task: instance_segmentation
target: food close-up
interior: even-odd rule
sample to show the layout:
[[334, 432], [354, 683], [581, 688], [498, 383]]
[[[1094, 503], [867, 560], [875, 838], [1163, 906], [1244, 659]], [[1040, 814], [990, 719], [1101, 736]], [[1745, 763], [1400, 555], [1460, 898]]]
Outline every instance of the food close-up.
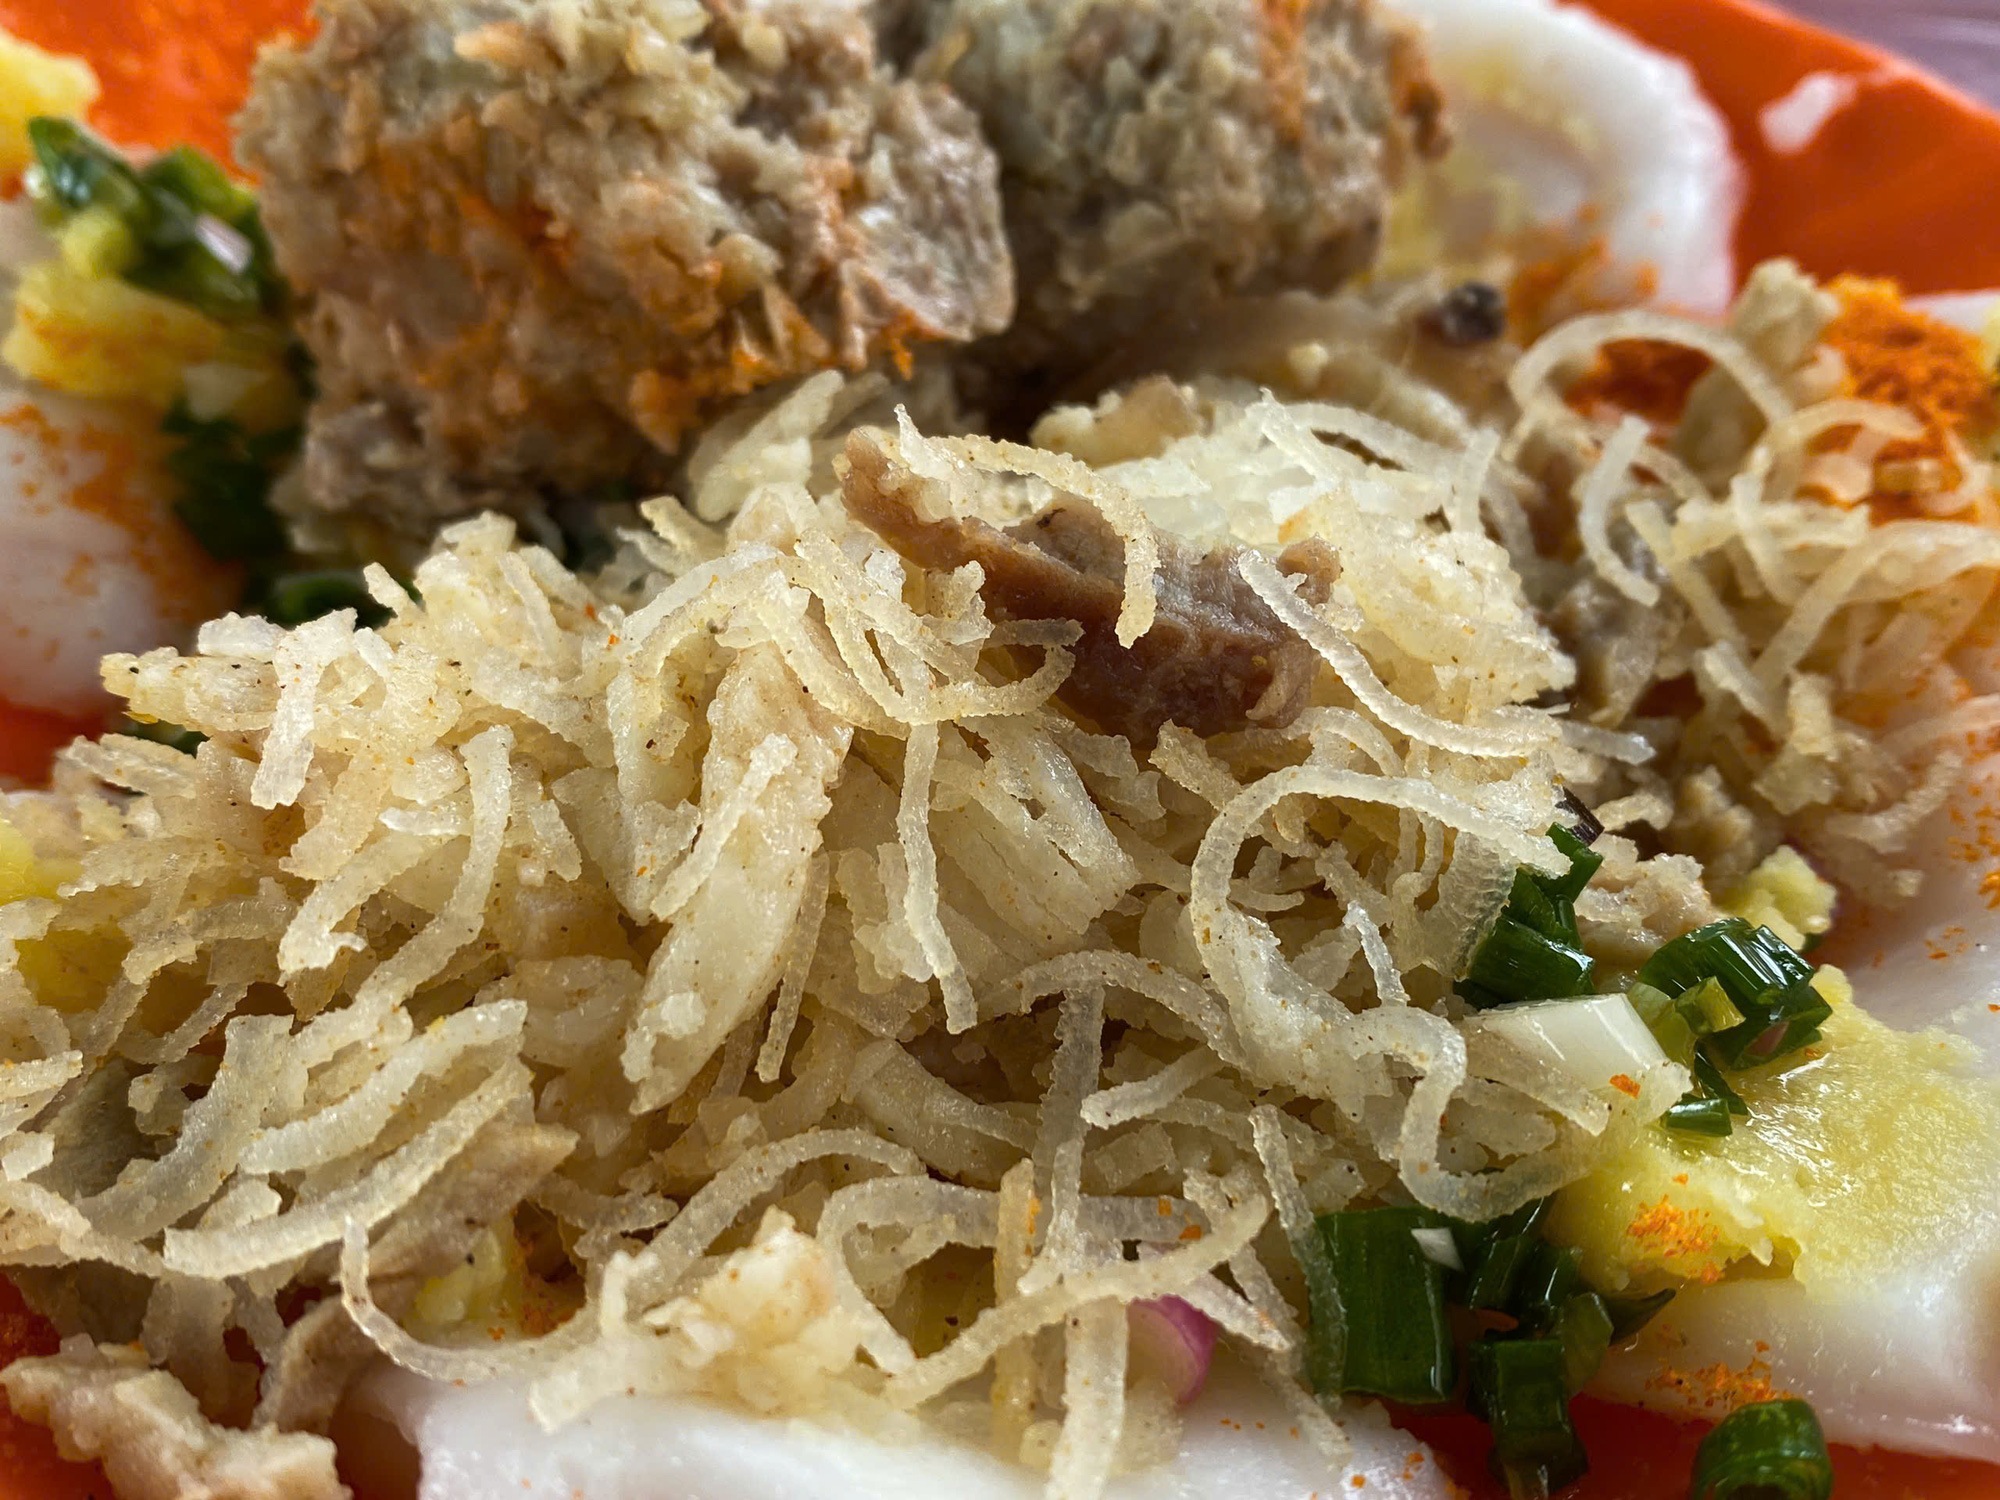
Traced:
[[0, 1500], [1326, 1500], [1972, 1500], [2000, 1495], [2000, 214], [2000, 117], [1900, 56], [1742, 0], [258, 0], [0, 1]]

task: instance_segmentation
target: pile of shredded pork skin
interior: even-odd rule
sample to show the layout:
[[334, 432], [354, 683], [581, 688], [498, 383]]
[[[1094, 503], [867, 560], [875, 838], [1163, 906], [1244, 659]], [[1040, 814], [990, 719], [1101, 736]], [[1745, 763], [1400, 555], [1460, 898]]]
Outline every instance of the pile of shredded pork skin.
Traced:
[[[0, 906], [0, 1263], [73, 1337], [0, 1375], [13, 1405], [108, 1465], [120, 1494], [339, 1495], [326, 1426], [346, 1385], [378, 1353], [439, 1379], [529, 1376], [537, 1417], [557, 1424], [614, 1392], [686, 1393], [889, 1431], [921, 1419], [1049, 1473], [1052, 1495], [1088, 1500], [1112, 1473], [1174, 1452], [1173, 1399], [1127, 1361], [1129, 1303], [1179, 1296], [1264, 1370], [1333, 1458], [1341, 1429], [1300, 1385], [1302, 1277], [1290, 1248], [1315, 1213], [1388, 1199], [1482, 1220], [1556, 1189], [1684, 1092], [1671, 1063], [1619, 1091], [1565, 1074], [1472, 1024], [1452, 989], [1520, 867], [1563, 867], [1547, 836], [1565, 787], [1607, 812], [1606, 865], [1577, 910], [1606, 978], [1715, 913], [1702, 866], [1667, 838], [1699, 777], [1771, 837], [1889, 856], [1934, 786], [1935, 747], [1991, 707], [1919, 703], [1879, 733], [1838, 716], [1846, 682], [1878, 655], [1970, 625], [1935, 601], [2000, 576], [2000, 535], [1963, 518], [1884, 523], [1802, 490], [1814, 439], [1839, 421], [1884, 431], [1894, 416], [1799, 406], [1803, 354], [1643, 315], [1559, 330], [1517, 365], [1510, 411], [1454, 414], [1437, 391], [1401, 391], [1429, 435], [1327, 400], [1285, 400], [1228, 382], [1147, 386], [1044, 426], [1070, 453], [854, 423], [874, 388], [828, 374], [709, 438], [685, 506], [661, 499], [603, 572], [582, 578], [490, 516], [454, 527], [406, 587], [371, 573], [387, 623], [214, 621], [191, 653], [110, 659], [105, 676], [135, 714], [201, 731], [194, 755], [127, 737], [72, 747], [52, 792], [9, 797], [4, 814], [66, 878], [59, 899]], [[1156, 630], [1203, 642], [1216, 617], [1272, 650], [1233, 721], [1197, 736], [1160, 711], [1112, 736], [1058, 701], [1077, 674], [1114, 675]], [[1582, 418], [1559, 401], [1562, 372], [1632, 335], [1688, 341], [1718, 362], [1710, 400], [1741, 438], [1706, 470], [1635, 425]], [[1578, 664], [1543, 622], [1550, 600], [1601, 585], [1644, 661], [1598, 665], [1650, 684], [1690, 663], [1710, 742], [1746, 748], [1695, 766], [1681, 729], [1631, 713], [1568, 714]], [[1531, 520], [1573, 481], [1576, 556], [1540, 556]], [[506, 1307], [441, 1294], [467, 1261], [508, 1261]], [[1079, 617], [1036, 618], [1021, 576], [1054, 568]]]

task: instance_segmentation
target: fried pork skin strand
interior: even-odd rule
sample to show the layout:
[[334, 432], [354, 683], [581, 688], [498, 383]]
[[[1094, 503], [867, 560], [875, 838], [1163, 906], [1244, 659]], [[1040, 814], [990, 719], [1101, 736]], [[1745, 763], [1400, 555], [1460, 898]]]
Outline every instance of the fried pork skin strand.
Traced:
[[610, 480], [659, 483], [683, 438], [726, 400], [789, 376], [896, 355], [926, 340], [964, 341], [1006, 326], [1014, 297], [993, 158], [971, 114], [940, 85], [898, 81], [878, 63], [869, 10], [860, 0], [320, 0], [315, 40], [266, 53], [240, 124], [242, 157], [263, 179], [265, 213], [285, 272], [302, 295], [301, 327], [322, 381], [307, 440], [307, 487], [319, 507], [362, 511], [423, 536], [442, 518], [488, 505], [521, 510], [542, 486], [582, 495]]
[[975, 111], [1002, 162], [1007, 227], [1019, 274], [1020, 310], [1009, 333], [975, 351], [991, 376], [988, 399], [1003, 412], [1010, 395], [1030, 419], [1053, 398], [1087, 386], [1109, 350], [1229, 296], [1297, 289], [1328, 293], [1375, 259], [1389, 190], [1412, 155], [1440, 155], [1446, 143], [1441, 99], [1414, 32], [1371, 0], [882, 0], [886, 52], [915, 55], [913, 73], [942, 76]]
[[[860, 430], [847, 439], [843, 497], [850, 512], [910, 561], [940, 571], [975, 562], [983, 569], [982, 598], [997, 620], [1072, 620], [1078, 627], [1073, 669], [1056, 696], [1101, 729], [1150, 748], [1167, 721], [1205, 737], [1256, 724], [1283, 728], [1305, 708], [1319, 661], [1313, 650], [1276, 617], [1237, 572], [1233, 547], [1203, 555], [1165, 535], [1159, 536], [1158, 610], [1151, 628], [1129, 647], [1119, 644], [1116, 627], [1123, 597], [1124, 543], [1094, 507], [1064, 499], [1005, 531], [977, 518], [930, 517], [925, 482], [886, 451], [878, 434]], [[1340, 567], [1328, 545], [1316, 539], [1290, 546], [1278, 561], [1282, 572], [1302, 576], [1302, 595], [1315, 604], [1323, 602]]]

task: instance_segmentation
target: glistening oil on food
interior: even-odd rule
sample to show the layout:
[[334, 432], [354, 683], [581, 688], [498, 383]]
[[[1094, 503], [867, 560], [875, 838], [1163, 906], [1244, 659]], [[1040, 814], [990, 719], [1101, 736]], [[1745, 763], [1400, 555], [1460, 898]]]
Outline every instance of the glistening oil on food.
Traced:
[[[1971, 789], [1997, 729], [1994, 345], [1880, 281], [1731, 261], [1741, 176], [1728, 131], [1685, 65], [1550, 0], [319, 0], [311, 30], [263, 53], [227, 168], [198, 149], [144, 150], [91, 127], [98, 82], [84, 63], [0, 39], [0, 267], [9, 301], [0, 375], [0, 700], [103, 724], [0, 803], [0, 1266], [49, 1336], [0, 1370], [7, 1401], [125, 1500], [681, 1496], [1271, 1497], [1452, 1495], [1423, 1414], [1476, 1422], [1494, 1493], [1828, 1497], [1835, 1444], [2000, 1460], [2000, 1094], [1982, 1037], [1987, 900], [1961, 853], [1994, 840]], [[1666, 1480], [1572, 1419], [1581, 1392], [1715, 1424]], [[1892, 933], [1961, 914], [1955, 975]]]

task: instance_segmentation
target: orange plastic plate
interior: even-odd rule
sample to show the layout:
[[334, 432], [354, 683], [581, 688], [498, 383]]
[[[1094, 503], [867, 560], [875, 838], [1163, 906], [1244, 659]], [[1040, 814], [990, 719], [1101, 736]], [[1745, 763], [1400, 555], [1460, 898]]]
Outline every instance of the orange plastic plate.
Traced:
[[[1848, 271], [1895, 278], [1917, 293], [2000, 286], [2000, 117], [1890, 54], [1818, 29], [1754, 0], [1586, 0], [1593, 9], [1657, 48], [1686, 57], [1729, 122], [1750, 177], [1750, 196], [1737, 242], [1743, 265], [1786, 254], [1820, 275]], [[45, 47], [89, 56], [107, 86], [95, 123], [116, 139], [151, 145], [189, 139], [222, 154], [259, 37], [305, 28], [305, 0], [0, 0], [0, 25]], [[1575, 1500], [1681, 1500], [1700, 1428], [1585, 1401], [1577, 1413], [1586, 1440], [1607, 1461], [1575, 1492]], [[1997, 1500], [2000, 1467], [1836, 1450], [1841, 1500]], [[110, 1493], [97, 1467], [59, 1463], [44, 1432], [13, 1420], [0, 1407], [0, 1500], [81, 1500]], [[1758, 115], [1815, 71], [1865, 79], [1859, 94], [1797, 155], [1781, 156], [1765, 144]], [[1484, 1436], [1469, 1418], [1436, 1418], [1413, 1423], [1477, 1500], [1500, 1494], [1483, 1472]], [[0, 706], [0, 775], [37, 775], [68, 726]], [[0, 1362], [47, 1339], [0, 1281]]]

